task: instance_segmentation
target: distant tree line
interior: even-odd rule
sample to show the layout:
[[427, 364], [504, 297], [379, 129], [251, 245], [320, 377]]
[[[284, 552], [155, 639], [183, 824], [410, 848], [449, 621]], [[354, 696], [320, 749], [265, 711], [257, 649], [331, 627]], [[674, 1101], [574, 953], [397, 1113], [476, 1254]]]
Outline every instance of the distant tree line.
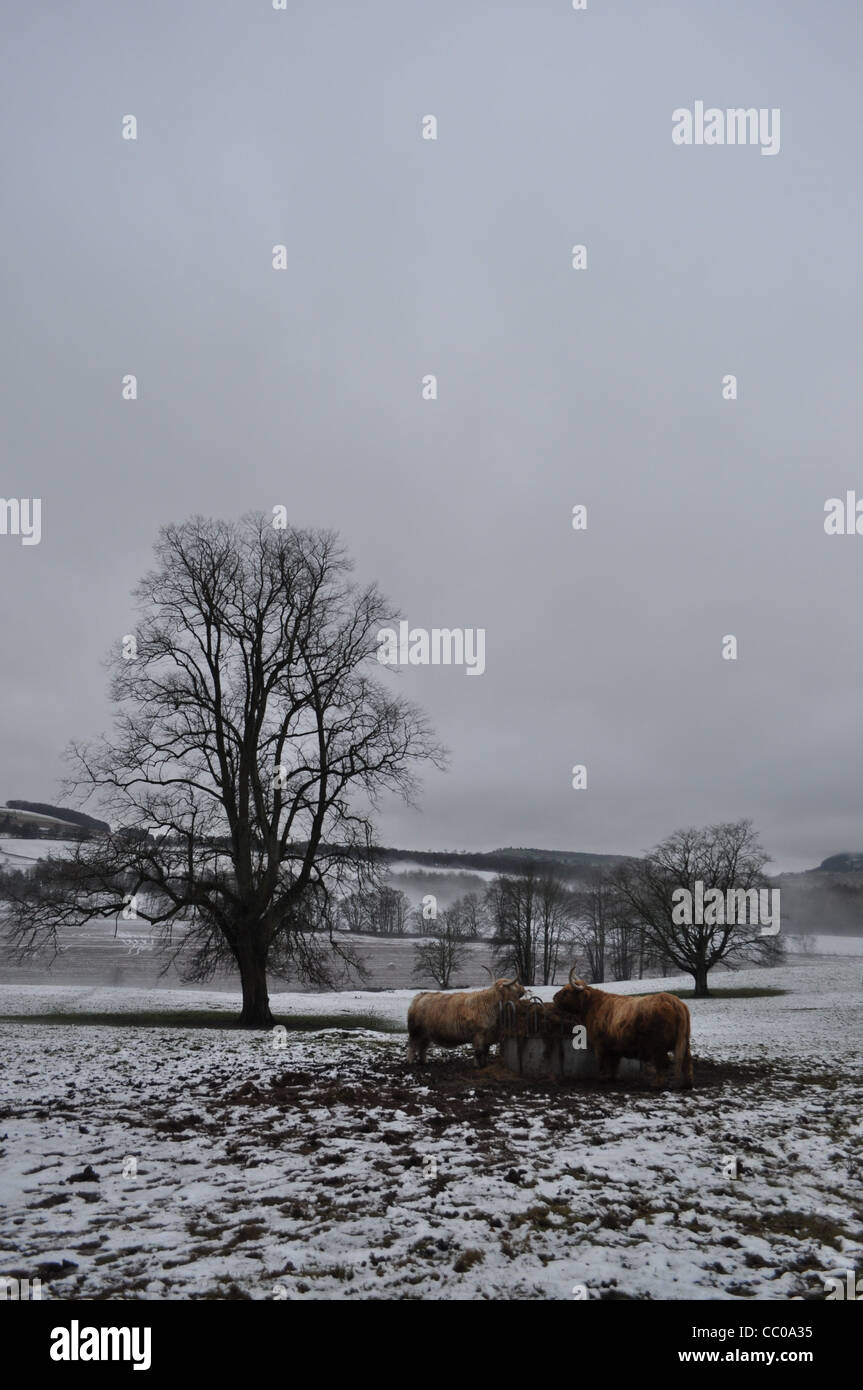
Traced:
[[[674, 906], [680, 890], [711, 889], [745, 893], [764, 889], [766, 857], [749, 820], [675, 832], [641, 859], [623, 859], [574, 874], [553, 861], [532, 856], [512, 872], [498, 874], [483, 893], [470, 892], [441, 909], [432, 893], [413, 906], [404, 892], [372, 871], [364, 886], [339, 896], [307, 893], [295, 908], [297, 934], [315, 951], [315, 942], [336, 932], [392, 938], [415, 937], [413, 973], [418, 982], [448, 989], [465, 963], [471, 942], [486, 941], [497, 975], [516, 975], [528, 987], [561, 983], [573, 965], [590, 984], [690, 973], [698, 997], [708, 994], [708, 974], [716, 965], [775, 964], [782, 959], [781, 936], [763, 933], [752, 921], [680, 920]], [[0, 898], [14, 904], [28, 898], [46, 901], [56, 892], [58, 878], [75, 890], [77, 865], [42, 859], [29, 870], [12, 869], [0, 872]], [[234, 880], [218, 835], [200, 840], [198, 872], [220, 877], [231, 892]], [[169, 907], [182, 882], [171, 869], [147, 889], [145, 916], [157, 916]], [[141, 891], [140, 874], [114, 865], [112, 887], [117, 897]], [[156, 843], [142, 830], [117, 831], [148, 856]], [[841, 882], [829, 886], [835, 897], [860, 901], [858, 884]], [[51, 814], [55, 810], [33, 803], [18, 803], [9, 810], [38, 807], [38, 814]]]
[[[641, 859], [620, 860], [613, 867], [597, 867], [573, 881], [558, 866], [533, 859], [521, 865], [517, 872], [498, 875], [486, 892], [481, 916], [490, 926], [494, 967], [500, 975], [516, 974], [525, 986], [554, 985], [574, 966], [591, 983], [683, 973], [692, 975], [696, 997], [708, 995], [708, 973], [719, 963], [730, 969], [746, 964], [777, 964], [784, 954], [780, 938], [744, 913], [743, 920], [729, 920], [715, 910], [687, 916], [678, 910], [681, 890], [693, 900], [711, 888], [724, 897], [729, 890], [756, 899], [769, 882], [764, 871], [767, 858], [749, 820], [677, 831]], [[444, 912], [431, 929], [432, 942], [417, 948], [415, 974], [446, 987], [461, 962], [465, 935], [461, 912]]]
[[530, 862], [556, 867], [561, 871], [570, 875], [597, 868], [610, 868], [624, 861], [623, 856], [524, 848], [505, 848], [485, 852], [463, 851], [427, 851], [377, 847], [373, 851], [374, 861], [390, 863], [408, 861], [434, 868], [466, 869], [504, 873], [518, 873]]
[[399, 937], [420, 935], [434, 936], [445, 914], [462, 939], [471, 940], [482, 936], [487, 920], [483, 899], [477, 893], [468, 893], [444, 911], [439, 911], [435, 903], [430, 908], [424, 900], [412, 907], [406, 893], [386, 883], [376, 883], [366, 889], [350, 893], [341, 900], [338, 909], [338, 922], [343, 930], [357, 934]]

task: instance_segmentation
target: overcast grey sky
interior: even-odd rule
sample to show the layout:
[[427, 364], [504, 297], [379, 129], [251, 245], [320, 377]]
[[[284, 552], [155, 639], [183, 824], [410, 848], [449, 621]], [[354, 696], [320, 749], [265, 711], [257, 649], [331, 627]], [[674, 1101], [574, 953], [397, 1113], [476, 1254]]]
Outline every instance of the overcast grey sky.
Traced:
[[[317, 0], [169, 0], [15, 4], [4, 9], [3, 429], [2, 496], [42, 498], [41, 544], [0, 535], [3, 727], [0, 798], [55, 799], [63, 746], [109, 725], [102, 655], [133, 623], [128, 591], [147, 566], [158, 525], [197, 512], [229, 518], [284, 502], [294, 523], [340, 529], [364, 578], [376, 578], [414, 625], [486, 628], [486, 674], [426, 666], [388, 676], [425, 707], [452, 754], [450, 772], [428, 776], [420, 811], [385, 810], [383, 842], [429, 848], [519, 845], [638, 853], [680, 825], [751, 815], [778, 867], [807, 867], [833, 851], [863, 848], [860, 729], [863, 647], [856, 625], [863, 538], [824, 535], [824, 501], [863, 485], [861, 460], [861, 212], [859, 75], [863, 11], [856, 1], [589, 0], [584, 13], [562, 0], [331, 3]], [[781, 150], [673, 145], [671, 111], [695, 104], [781, 109]], [[137, 374], [139, 400], [121, 400], [123, 374]], [[573, 504], [588, 505], [588, 530], [571, 530]], [[425, 373], [437, 374], [439, 400], [421, 400]], [[573, 764], [587, 764], [588, 789], [571, 790]], [[588, 246], [587, 270], [571, 269], [572, 244]], [[739, 639], [738, 661], [721, 659], [724, 634]], [[722, 400], [722, 377], [737, 375], [739, 399]], [[137, 116], [138, 141], [120, 138], [124, 115]], [[287, 245], [288, 270], [272, 270], [274, 244]], [[420, 138], [426, 114], [438, 118], [438, 141]]]

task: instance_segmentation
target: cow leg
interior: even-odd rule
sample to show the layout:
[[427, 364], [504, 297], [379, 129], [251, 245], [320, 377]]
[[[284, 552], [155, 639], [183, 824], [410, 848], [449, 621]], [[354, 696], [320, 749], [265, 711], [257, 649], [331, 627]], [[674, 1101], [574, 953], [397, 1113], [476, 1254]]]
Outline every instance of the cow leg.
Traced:
[[616, 1078], [619, 1060], [616, 1055], [608, 1052], [601, 1048], [597, 1048], [596, 1053], [599, 1070], [599, 1079], [603, 1082], [613, 1082]]
[[679, 1029], [677, 1041], [674, 1048], [675, 1082], [680, 1089], [690, 1089], [693, 1084], [693, 1067], [690, 1046], [690, 1026], [688, 1011]]
[[658, 1052], [654, 1057], [650, 1067], [650, 1083], [654, 1089], [660, 1089], [664, 1086], [666, 1078], [667, 1062], [667, 1055], [663, 1052]]
[[491, 1045], [494, 1040], [494, 1033], [490, 1037], [488, 1032], [484, 1031], [474, 1035], [472, 1041], [477, 1067], [481, 1067], [487, 1064]]

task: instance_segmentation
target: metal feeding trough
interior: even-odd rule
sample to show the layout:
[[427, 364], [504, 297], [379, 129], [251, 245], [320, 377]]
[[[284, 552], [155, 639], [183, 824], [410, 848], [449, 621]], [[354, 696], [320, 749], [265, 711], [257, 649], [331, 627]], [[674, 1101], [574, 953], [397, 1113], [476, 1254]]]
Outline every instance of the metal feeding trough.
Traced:
[[[587, 1042], [583, 1028], [562, 1016], [553, 1005], [534, 998], [525, 998], [516, 1002], [506, 1001], [500, 1005], [500, 1059], [508, 1069], [521, 1076], [552, 1076], [575, 1080], [594, 1080], [600, 1075], [596, 1055]], [[623, 1057], [617, 1067], [617, 1079], [622, 1080], [637, 1080], [640, 1075], [640, 1061]]]

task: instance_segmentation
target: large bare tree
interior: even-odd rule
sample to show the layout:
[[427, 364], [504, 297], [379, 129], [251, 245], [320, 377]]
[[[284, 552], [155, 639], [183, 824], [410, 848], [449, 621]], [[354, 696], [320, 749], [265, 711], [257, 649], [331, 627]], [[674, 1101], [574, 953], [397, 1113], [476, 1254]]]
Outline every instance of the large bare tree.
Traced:
[[614, 875], [619, 892], [637, 922], [643, 927], [649, 945], [665, 960], [693, 976], [695, 997], [708, 997], [708, 972], [721, 961], [730, 967], [748, 962], [771, 963], [781, 952], [774, 937], [762, 935], [758, 925], [735, 914], [733, 922], [705, 911], [702, 921], [683, 921], [678, 906], [681, 889], [695, 897], [699, 882], [705, 893], [709, 890], [747, 894], [768, 884], [764, 871], [768, 858], [749, 819], [676, 831], [641, 860], [623, 864]]
[[242, 985], [242, 1025], [271, 1026], [267, 971], [322, 982], [330, 980], [334, 899], [350, 884], [361, 887], [372, 872], [373, 812], [380, 792], [413, 798], [417, 764], [445, 758], [420, 711], [389, 689], [375, 659], [378, 629], [392, 624], [393, 612], [375, 585], [360, 587], [351, 578], [351, 563], [334, 532], [279, 527], [260, 514], [232, 524], [199, 518], [161, 529], [154, 567], [137, 586], [138, 626], [111, 659], [114, 734], [72, 749], [74, 786], [122, 830], [78, 845], [74, 855], [15, 903], [11, 936], [21, 950], [58, 941], [64, 927], [123, 910], [158, 926], [182, 955], [187, 977], [205, 979], [218, 965], [235, 963]]

